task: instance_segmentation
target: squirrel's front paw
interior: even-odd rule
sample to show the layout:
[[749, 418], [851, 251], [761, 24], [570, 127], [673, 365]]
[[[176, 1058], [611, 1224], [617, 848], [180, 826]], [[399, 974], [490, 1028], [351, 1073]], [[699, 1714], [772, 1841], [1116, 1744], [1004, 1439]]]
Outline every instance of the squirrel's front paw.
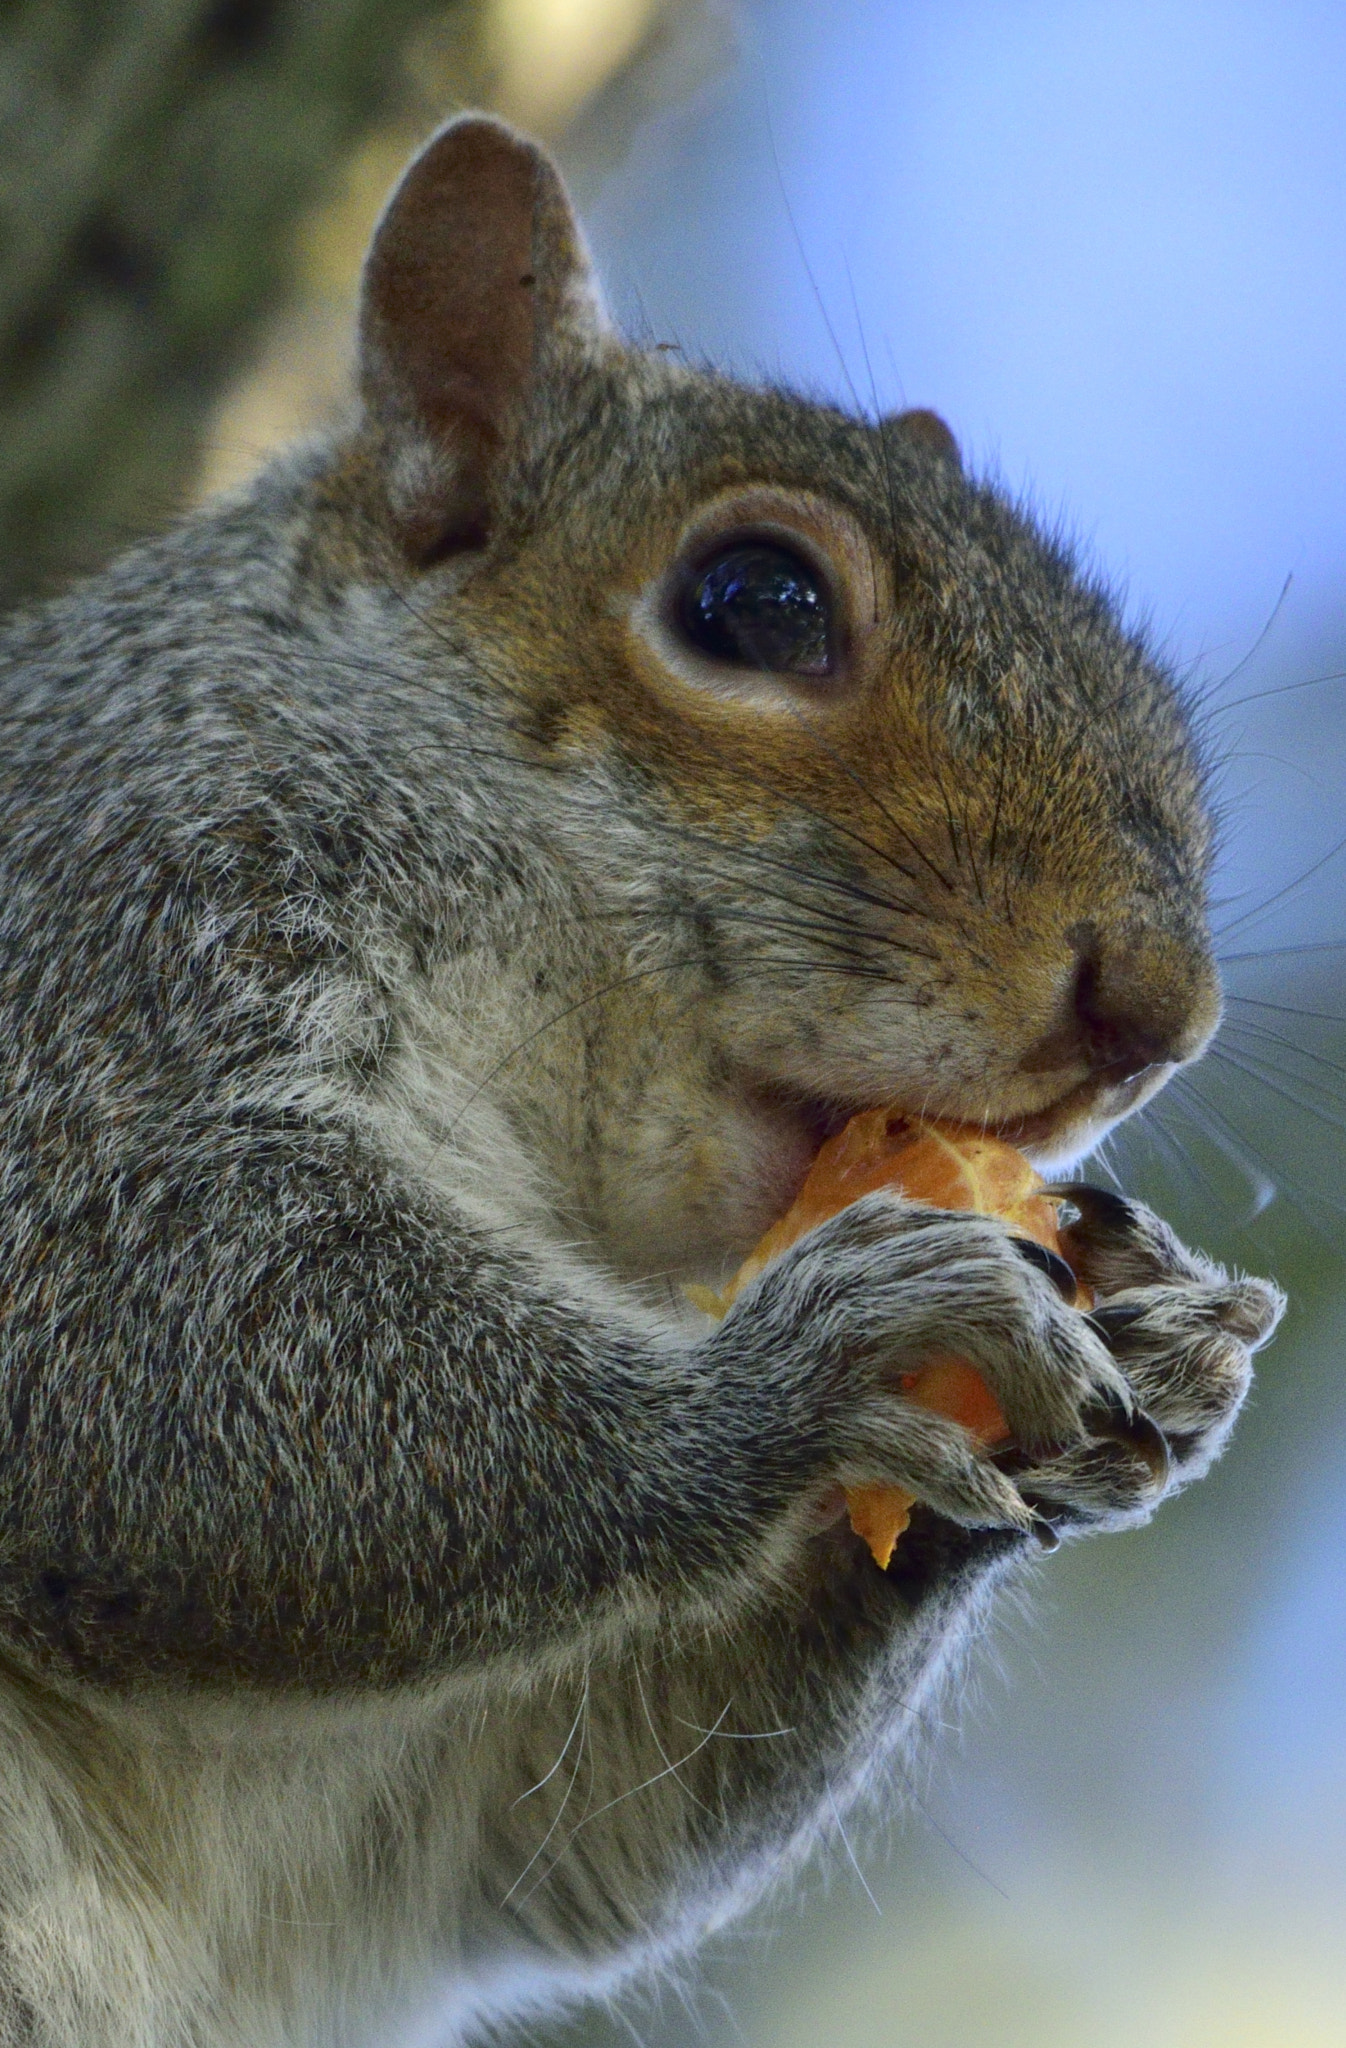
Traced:
[[881, 1193], [866, 1197], [808, 1234], [739, 1297], [711, 1344], [733, 1363], [735, 1380], [748, 1373], [772, 1408], [772, 1432], [785, 1428], [819, 1481], [902, 1487], [944, 1516], [966, 1526], [1033, 1527], [1038, 1516], [1015, 1478], [963, 1428], [903, 1397], [900, 1380], [944, 1353], [971, 1361], [994, 1392], [1022, 1456], [1041, 1464], [1064, 1445], [1085, 1445], [1099, 1421], [1129, 1414], [1134, 1400], [1101, 1332], [1062, 1299], [1048, 1261], [991, 1218], [927, 1207]]
[[[1079, 1212], [1062, 1236], [1073, 1263], [1095, 1290], [1099, 1303], [1088, 1319], [1108, 1344], [1137, 1406], [1162, 1430], [1170, 1459], [1161, 1494], [1201, 1475], [1222, 1448], [1249, 1387], [1252, 1355], [1273, 1333], [1285, 1306], [1283, 1293], [1270, 1281], [1236, 1276], [1181, 1244], [1166, 1223], [1143, 1204], [1082, 1183], [1056, 1188]], [[1103, 1441], [1065, 1448], [1056, 1458], [1016, 1472], [1021, 1489], [1046, 1503], [1062, 1503], [1072, 1521], [1125, 1518], [1151, 1503], [1138, 1498], [1125, 1470], [1137, 1452]]]

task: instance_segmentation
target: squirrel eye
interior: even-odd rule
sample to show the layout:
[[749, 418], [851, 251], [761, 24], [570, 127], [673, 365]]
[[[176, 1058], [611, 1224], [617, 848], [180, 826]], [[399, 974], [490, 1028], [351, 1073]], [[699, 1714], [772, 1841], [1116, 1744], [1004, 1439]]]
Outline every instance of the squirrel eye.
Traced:
[[700, 652], [720, 662], [761, 671], [825, 678], [834, 668], [834, 649], [829, 606], [819, 573], [795, 551], [772, 541], [744, 540], [728, 546], [700, 564], [686, 584], [678, 606], [678, 624], [687, 641]]

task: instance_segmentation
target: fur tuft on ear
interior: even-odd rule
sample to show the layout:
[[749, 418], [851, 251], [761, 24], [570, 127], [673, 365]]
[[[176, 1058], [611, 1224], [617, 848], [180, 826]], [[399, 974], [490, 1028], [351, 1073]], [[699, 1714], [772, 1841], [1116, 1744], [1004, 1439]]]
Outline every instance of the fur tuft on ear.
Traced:
[[408, 556], [422, 564], [486, 543], [492, 526], [493, 479], [507, 459], [552, 365], [568, 353], [591, 353], [606, 327], [576, 219], [555, 167], [540, 149], [491, 116], [467, 115], [442, 127], [409, 166], [377, 226], [365, 266], [359, 334], [361, 396], [378, 441], [392, 519]]

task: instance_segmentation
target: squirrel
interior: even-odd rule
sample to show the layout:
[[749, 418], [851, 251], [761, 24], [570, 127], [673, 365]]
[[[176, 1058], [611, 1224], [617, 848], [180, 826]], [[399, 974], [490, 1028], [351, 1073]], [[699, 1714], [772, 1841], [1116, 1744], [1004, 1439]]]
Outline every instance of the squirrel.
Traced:
[[[3, 1546], [0, 1550], [0, 2042], [34, 2048], [210, 2048], [460, 2037], [660, 1965], [791, 1871], [851, 1804], [881, 1793], [1000, 1586], [1059, 1536], [1136, 1522], [1219, 1452], [1282, 1303], [1272, 1283], [1225, 1273], [1138, 1203], [1072, 1182], [1074, 1252], [1100, 1306], [1081, 1315], [997, 1221], [873, 1194], [801, 1240], [710, 1325], [681, 1290], [725, 1276], [788, 1203], [826, 1134], [883, 1102], [993, 1128], [1062, 1173], [1209, 1041], [1221, 1007], [1205, 912], [1213, 836], [1204, 762], [1175, 680], [1057, 541], [964, 464], [948, 427], [920, 409], [870, 421], [624, 343], [605, 318], [577, 222], [549, 157], [490, 116], [443, 127], [408, 168], [376, 229], [364, 272], [353, 418], [3, 633], [3, 964]], [[940, 1349], [971, 1359], [997, 1395], [1018, 1449], [1008, 1461], [902, 1397], [897, 1377]], [[901, 1484], [923, 1503], [885, 1573], [845, 1524], [841, 1486]]]

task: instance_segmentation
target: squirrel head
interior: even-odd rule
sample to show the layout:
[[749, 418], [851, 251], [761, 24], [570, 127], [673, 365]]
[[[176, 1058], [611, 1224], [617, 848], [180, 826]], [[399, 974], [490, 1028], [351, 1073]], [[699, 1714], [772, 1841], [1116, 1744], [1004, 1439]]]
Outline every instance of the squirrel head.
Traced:
[[1205, 1046], [1221, 1001], [1205, 914], [1212, 833], [1199, 755], [1174, 681], [1065, 549], [992, 485], [965, 474], [952, 433], [925, 410], [866, 421], [776, 388], [753, 389], [619, 339], [605, 320], [570, 204], [548, 158], [494, 119], [471, 116], [443, 128], [411, 166], [378, 227], [365, 271], [360, 353], [363, 420], [329, 488], [366, 573], [413, 593], [416, 612], [483, 654], [479, 672], [523, 759], [545, 766], [567, 857], [620, 942], [604, 971], [628, 978], [603, 1054], [626, 1120], [617, 1206], [698, 1209], [705, 1227], [682, 1234], [726, 1253], [753, 1241], [826, 1129], [854, 1110], [884, 1102], [994, 1127], [1045, 1161], [1076, 1157]]

